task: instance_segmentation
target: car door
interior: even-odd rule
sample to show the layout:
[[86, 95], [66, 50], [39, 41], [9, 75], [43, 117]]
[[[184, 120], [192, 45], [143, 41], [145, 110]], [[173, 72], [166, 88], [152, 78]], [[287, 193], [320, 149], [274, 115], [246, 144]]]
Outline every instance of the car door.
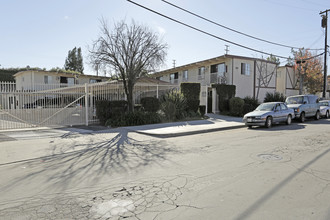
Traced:
[[287, 115], [288, 117], [289, 110], [286, 105], [281, 103], [280, 105], [281, 107], [281, 121], [286, 121], [287, 119]]
[[273, 121], [276, 122], [280, 122], [281, 120], [281, 109], [280, 104], [276, 104], [274, 108], [274, 114]]

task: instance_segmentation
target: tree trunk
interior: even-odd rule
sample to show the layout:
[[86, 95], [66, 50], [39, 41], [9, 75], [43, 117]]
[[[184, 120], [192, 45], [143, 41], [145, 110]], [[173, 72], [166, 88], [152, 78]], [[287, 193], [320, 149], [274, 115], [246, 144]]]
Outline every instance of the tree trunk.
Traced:
[[128, 104], [128, 111], [130, 112], [134, 112], [134, 104], [133, 95], [133, 91], [134, 85], [130, 82], [128, 82], [128, 92], [127, 96]]

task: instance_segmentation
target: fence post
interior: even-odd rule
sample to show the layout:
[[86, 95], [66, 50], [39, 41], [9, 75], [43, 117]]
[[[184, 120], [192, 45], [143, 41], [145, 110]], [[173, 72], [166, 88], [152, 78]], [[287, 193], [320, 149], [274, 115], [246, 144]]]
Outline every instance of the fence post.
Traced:
[[205, 86], [206, 90], [206, 98], [205, 107], [206, 105], [205, 112], [207, 115], [208, 111], [208, 85]]
[[156, 96], [158, 100], [159, 97], [159, 84], [157, 84], [157, 91]]
[[88, 126], [88, 118], [89, 120], [88, 111], [88, 85], [89, 84], [85, 83], [85, 118], [86, 122], [85, 120], [85, 125]]

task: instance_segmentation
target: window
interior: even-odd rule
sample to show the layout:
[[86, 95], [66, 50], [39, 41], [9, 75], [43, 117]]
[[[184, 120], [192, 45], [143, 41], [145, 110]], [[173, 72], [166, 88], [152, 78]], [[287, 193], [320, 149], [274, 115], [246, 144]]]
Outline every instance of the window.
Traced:
[[184, 70], [182, 74], [182, 77], [183, 81], [187, 81], [188, 79], [188, 70]]
[[45, 74], [44, 79], [44, 83], [46, 84], [50, 84], [51, 82], [51, 76], [46, 76]]
[[102, 81], [99, 79], [90, 79], [90, 83], [97, 83]]
[[203, 66], [204, 67], [200, 67], [198, 71], [198, 79], [200, 80], [205, 78], [205, 67]]
[[225, 63], [221, 63], [219, 64], [211, 65], [211, 73], [217, 73], [218, 76], [225, 76], [225, 74], [227, 71], [227, 65], [226, 67]]
[[282, 110], [287, 110], [288, 109], [287, 106], [281, 103], [280, 105]]
[[242, 75], [246, 75], [249, 76], [250, 74], [250, 64], [246, 63], [241, 63], [241, 73]]
[[74, 85], [74, 78], [72, 77], [60, 77], [60, 83], [63, 84]]
[[170, 74], [170, 82], [173, 83], [177, 83], [178, 77], [178, 72]]

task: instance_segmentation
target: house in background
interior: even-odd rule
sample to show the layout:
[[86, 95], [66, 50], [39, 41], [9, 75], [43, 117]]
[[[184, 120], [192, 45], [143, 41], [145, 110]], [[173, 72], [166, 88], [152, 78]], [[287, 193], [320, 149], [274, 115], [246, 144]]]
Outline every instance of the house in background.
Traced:
[[206, 105], [207, 101], [207, 96], [210, 95], [211, 88], [211, 84], [220, 84], [236, 85], [236, 96], [243, 98], [247, 96], [257, 98], [261, 103], [268, 91], [272, 93], [276, 91], [277, 83], [277, 69], [278, 63], [273, 62], [262, 59], [238, 56], [230, 55], [221, 56], [201, 61], [181, 66], [158, 72], [152, 75], [152, 77], [169, 82], [172, 84], [180, 85], [181, 82], [199, 82], [202, 86], [206, 86], [209, 90], [204, 90], [202, 89], [200, 98], [201, 102], [201, 105]]
[[77, 74], [60, 72], [56, 72], [37, 70], [30, 70], [28, 71], [22, 71], [15, 74], [14, 73], [14, 77], [16, 82], [16, 90], [38, 90], [51, 89], [55, 86], [66, 87], [76, 85], [82, 85], [86, 83], [92, 83], [108, 81], [111, 78], [106, 77], [91, 75]]
[[294, 66], [288, 65], [284, 65], [286, 66], [282, 66], [278, 67], [277, 72], [277, 86], [276, 91], [285, 95], [285, 96], [289, 96], [298, 95], [299, 93], [299, 85], [298, 76]]

